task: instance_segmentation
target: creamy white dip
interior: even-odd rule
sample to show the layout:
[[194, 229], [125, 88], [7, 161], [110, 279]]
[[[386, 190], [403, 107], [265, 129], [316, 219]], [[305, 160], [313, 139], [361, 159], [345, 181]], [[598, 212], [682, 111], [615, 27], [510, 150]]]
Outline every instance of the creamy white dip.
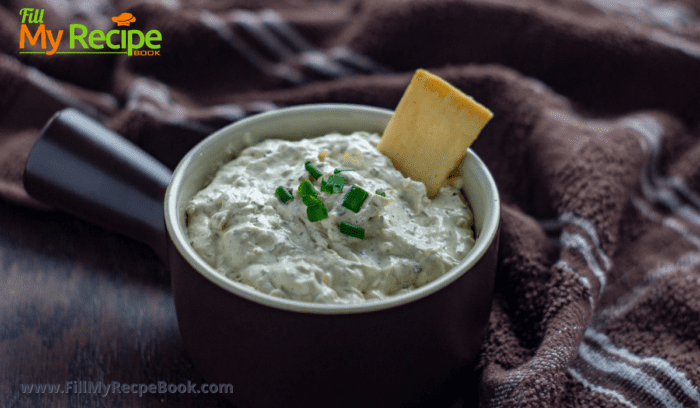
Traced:
[[[404, 177], [375, 146], [381, 138], [375, 134], [357, 132], [351, 135], [330, 134], [322, 137], [297, 141], [267, 140], [245, 149], [233, 160], [222, 167], [208, 186], [194, 196], [187, 208], [189, 237], [192, 246], [203, 259], [223, 275], [268, 294], [284, 298], [321, 303], [351, 303], [383, 298], [415, 289], [439, 277], [457, 265], [473, 247], [472, 214], [457, 188], [445, 186], [433, 200], [427, 198], [424, 184]], [[341, 172], [346, 181], [342, 193], [332, 194], [320, 192], [318, 197], [328, 209], [328, 218], [311, 223], [297, 190], [302, 180], [310, 180], [319, 192], [322, 178], [326, 179], [337, 169], [355, 169]], [[357, 214], [341, 206], [344, 196], [353, 185], [370, 193]], [[365, 228], [365, 239], [360, 239], [340, 233], [339, 226], [341, 221]], [[278, 185], [293, 191], [294, 200], [284, 203], [274, 195]], [[312, 179], [303, 165], [310, 160], [324, 175], [317, 180]], [[385, 192], [386, 198], [374, 192], [378, 189]]]

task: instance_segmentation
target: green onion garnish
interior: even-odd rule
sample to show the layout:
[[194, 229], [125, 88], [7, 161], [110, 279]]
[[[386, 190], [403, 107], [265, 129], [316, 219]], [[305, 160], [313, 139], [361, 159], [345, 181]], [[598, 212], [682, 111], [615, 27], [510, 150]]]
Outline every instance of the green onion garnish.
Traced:
[[368, 196], [368, 193], [364, 190], [356, 186], [352, 186], [344, 198], [342, 205], [343, 206], [356, 213], [359, 211], [363, 203]]
[[329, 176], [327, 182], [324, 178], [321, 183], [321, 187], [320, 190], [326, 192], [330, 194], [334, 194], [341, 193], [345, 184], [345, 178], [336, 174]]
[[315, 180], [322, 176], [322, 173], [310, 162], [312, 161], [309, 161], [305, 162], [305, 168]]
[[343, 171], [355, 171], [355, 169], [335, 169], [334, 172], [334, 174], [337, 174]]
[[292, 195], [288, 190], [281, 186], [280, 186], [276, 189], [275, 194], [278, 199], [284, 203], [286, 203], [294, 198], [293, 197]]
[[302, 197], [302, 201], [305, 205], [310, 207], [322, 204], [324, 203], [321, 200], [314, 196], [304, 196], [306, 197]]
[[328, 213], [327, 209], [323, 203], [319, 201], [318, 204], [311, 206], [307, 206], [307, 216], [309, 221], [313, 222], [328, 218]]
[[314, 187], [308, 180], [304, 180], [300, 185], [298, 189], [299, 196], [301, 197], [304, 204], [308, 206], [315, 205], [321, 201], [317, 198], [319, 193]]
[[365, 239], [365, 230], [362, 228], [345, 222], [341, 222], [339, 228], [341, 233], [345, 234], [349, 236], [361, 239]]
[[307, 207], [307, 216], [311, 222], [313, 222], [324, 219], [328, 217], [328, 213], [326, 208], [322, 201], [318, 197], [318, 192], [308, 180], [305, 180], [299, 185], [298, 192], [303, 202]]
[[382, 197], [386, 197], [386, 195], [383, 191], [378, 189], [378, 190], [375, 191], [376, 194], [382, 196]]

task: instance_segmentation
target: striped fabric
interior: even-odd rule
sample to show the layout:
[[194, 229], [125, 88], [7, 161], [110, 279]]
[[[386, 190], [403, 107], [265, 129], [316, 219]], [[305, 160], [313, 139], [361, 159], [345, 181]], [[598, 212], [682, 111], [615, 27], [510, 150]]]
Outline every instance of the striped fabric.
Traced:
[[21, 170], [35, 136], [54, 111], [70, 105], [90, 115], [135, 142], [171, 168], [199, 140], [224, 125], [260, 112], [303, 103], [344, 102], [394, 108], [416, 68], [428, 68], [492, 109], [496, 116], [473, 146], [494, 172], [504, 201], [499, 271], [488, 333], [475, 367], [479, 384], [463, 384], [465, 391], [450, 404], [452, 408], [472, 406], [466, 395], [475, 387], [482, 407], [700, 407], [700, 5], [690, 0], [377, 0], [295, 1], [273, 0], [219, 2], [175, 0], [143, 3], [44, 1], [46, 29], [58, 30], [76, 22], [104, 30], [114, 29], [111, 17], [127, 11], [135, 15], [137, 30], [159, 29], [163, 36], [160, 56], [25, 54], [17, 47], [20, 23], [18, 10], [0, 5], [0, 196], [19, 205], [42, 207], [21, 188]]

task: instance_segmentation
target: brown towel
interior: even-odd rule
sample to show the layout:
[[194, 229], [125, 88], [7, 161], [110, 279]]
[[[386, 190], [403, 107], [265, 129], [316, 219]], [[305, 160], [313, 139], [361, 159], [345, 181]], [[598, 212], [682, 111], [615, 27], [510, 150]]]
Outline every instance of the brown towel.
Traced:
[[[84, 111], [139, 145], [171, 168], [202, 137], [231, 122], [260, 111], [303, 103], [344, 102], [394, 108], [416, 68], [428, 68], [490, 108], [495, 114], [473, 147], [493, 171], [503, 197], [500, 260], [490, 325], [477, 365], [481, 404], [485, 407], [700, 407], [700, 3], [689, 0], [398, 0], [319, 1], [244, 0], [231, 2], [201, 1], [128, 6], [133, 2], [119, 2], [99, 8], [35, 6], [42, 9], [46, 30], [65, 30], [58, 53], [52, 55], [20, 53], [40, 49], [40, 44], [18, 48], [22, 17], [17, 9], [0, 5], [0, 196], [26, 206], [41, 206], [27, 195], [21, 184], [23, 164], [41, 127], [56, 110], [70, 105]], [[162, 33], [158, 56], [68, 54], [68, 24], [79, 23], [91, 29], [116, 30], [112, 17], [133, 14], [129, 29]], [[39, 24], [27, 24], [33, 35]]]

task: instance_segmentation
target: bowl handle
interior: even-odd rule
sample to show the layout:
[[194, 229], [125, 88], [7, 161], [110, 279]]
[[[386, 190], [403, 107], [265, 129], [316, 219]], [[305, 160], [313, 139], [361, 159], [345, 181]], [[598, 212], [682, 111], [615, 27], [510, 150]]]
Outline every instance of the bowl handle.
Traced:
[[65, 109], [56, 113], [45, 126], [31, 151], [25, 166], [24, 177], [24, 186], [29, 195], [51, 206], [67, 212], [92, 223], [146, 243], [154, 249], [163, 261], [167, 262], [167, 232], [165, 227], [163, 206], [165, 194], [172, 173], [168, 168], [135, 145], [84, 114], [74, 109]]

